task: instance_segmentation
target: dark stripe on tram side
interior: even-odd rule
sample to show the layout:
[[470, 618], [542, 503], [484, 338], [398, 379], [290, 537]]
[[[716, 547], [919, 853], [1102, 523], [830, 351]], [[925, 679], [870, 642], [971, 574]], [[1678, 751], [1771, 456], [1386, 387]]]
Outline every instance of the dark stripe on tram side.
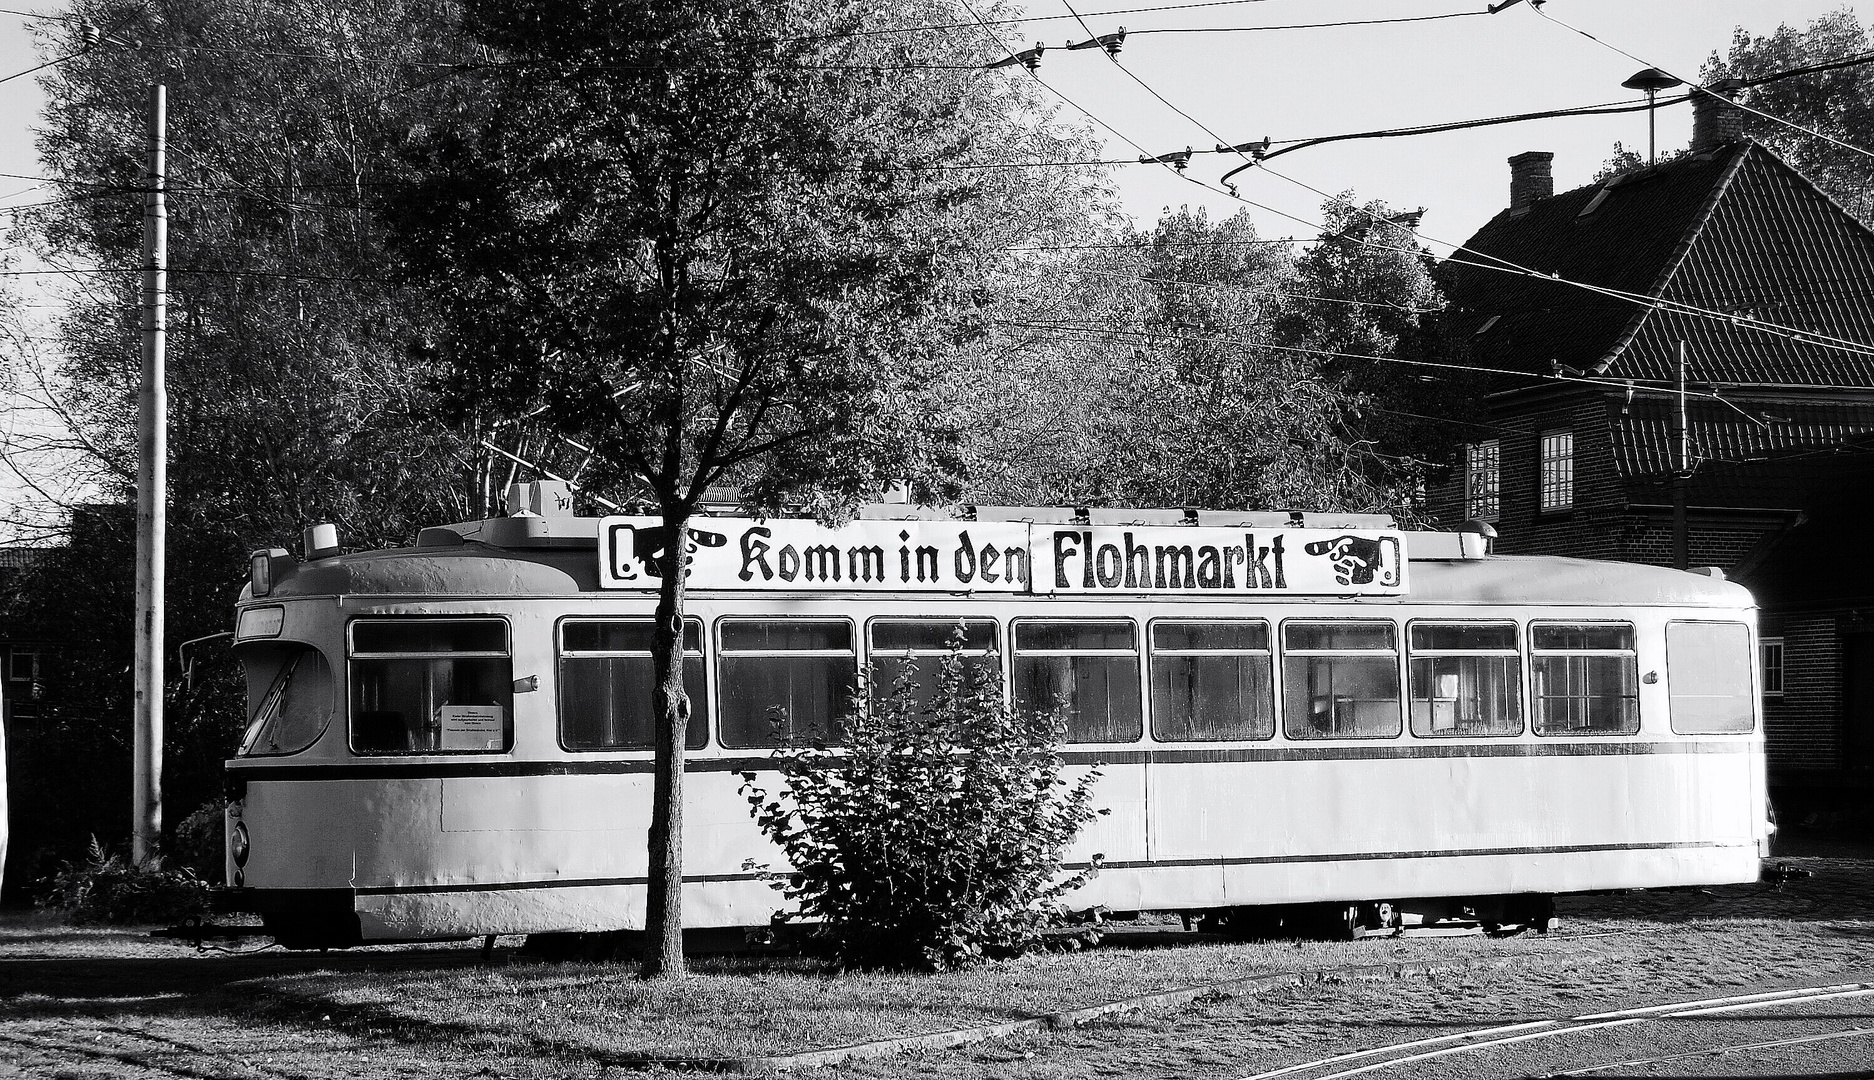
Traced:
[[[1754, 844], [1731, 844], [1707, 841], [1622, 844], [1511, 847], [1441, 851], [1433, 850], [1374, 853], [1344, 853], [1201, 859], [1181, 859], [1101, 862], [1103, 870], [1177, 869], [1421, 859], [1584, 854], [1624, 851], [1648, 851], [1747, 848], [1755, 850]], [[315, 901], [328, 904], [338, 896], [378, 896], [492, 892], [595, 887], [647, 886], [647, 877], [616, 877], [612, 878], [558, 879], [511, 882], [358, 887], [354, 889], [254, 890], [245, 899], [268, 910], [307, 910], [287, 905]], [[765, 881], [765, 875], [754, 873], [684, 875], [685, 884]], [[1064, 864], [1064, 870], [1086, 869], [1089, 863]], [[264, 906], [275, 899], [284, 900], [285, 906]]]
[[[1605, 742], [1530, 742], [1312, 747], [1294, 745], [1224, 748], [1130, 749], [1103, 751], [1062, 750], [1060, 757], [1069, 764], [1174, 764], [1242, 762], [1531, 757], [1623, 756], [1750, 753], [1759, 746], [1755, 742], [1699, 740], [1640, 742], [1611, 737]], [[648, 774], [654, 768], [651, 759], [601, 760], [433, 762], [373, 762], [279, 766], [234, 766], [227, 769], [228, 777], [249, 782], [333, 780], [473, 778]], [[764, 757], [692, 758], [685, 761], [686, 773], [775, 771], [774, 758]]]
[[[1653, 851], [1738, 848], [1756, 851], [1755, 843], [1728, 843], [1716, 841], [1687, 841], [1621, 844], [1535, 846], [1472, 849], [1402, 851], [1370, 853], [1342, 853], [1248, 857], [1229, 857], [1127, 861], [1101, 861], [1100, 868], [1109, 870], [1128, 869], [1205, 868], [1232, 866], [1405, 860], [1414, 859], [1586, 854], [1622, 851]], [[1090, 868], [1090, 862], [1063, 864], [1065, 869], [1078, 870]]]

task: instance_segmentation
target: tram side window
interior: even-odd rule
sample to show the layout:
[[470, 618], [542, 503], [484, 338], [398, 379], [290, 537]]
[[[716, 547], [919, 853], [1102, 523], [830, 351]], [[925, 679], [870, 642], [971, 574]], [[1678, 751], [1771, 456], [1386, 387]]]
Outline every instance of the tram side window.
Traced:
[[321, 652], [307, 645], [251, 644], [241, 646], [240, 658], [247, 676], [251, 716], [237, 752], [244, 757], [294, 754], [311, 746], [326, 729], [334, 711], [334, 686], [330, 666]]
[[1594, 735], [1635, 734], [1639, 729], [1637, 661], [1633, 626], [1624, 623], [1536, 624], [1530, 627], [1531, 659], [1534, 688], [1535, 728], [1538, 735]]
[[1411, 706], [1411, 728], [1414, 736], [1514, 736], [1522, 731], [1521, 661], [1517, 648], [1517, 629], [1514, 623], [1413, 623], [1409, 627]]
[[838, 741], [841, 720], [852, 704], [857, 667], [852, 624], [844, 620], [738, 620], [719, 621], [719, 720], [722, 745], [733, 748], [770, 748], [790, 742]]
[[512, 745], [512, 668], [506, 623], [498, 619], [454, 620], [357, 620], [351, 624], [351, 744], [355, 753], [369, 755], [506, 752]]
[[1163, 741], [1238, 741], [1270, 739], [1274, 732], [1273, 665], [1268, 623], [1258, 620], [1224, 621], [1160, 621], [1151, 624], [1152, 727], [1154, 738]]
[[876, 619], [868, 624], [869, 655], [873, 665], [869, 690], [874, 703], [891, 695], [901, 679], [909, 679], [915, 686], [914, 699], [921, 711], [935, 699], [941, 666], [954, 642], [959, 648], [966, 689], [975, 687], [978, 679], [988, 677], [1000, 699], [1001, 665], [996, 622], [988, 619]]
[[[655, 625], [649, 620], [609, 621], [576, 620], [562, 623], [559, 668], [559, 717], [561, 746], [573, 751], [647, 749], [655, 746], [655, 677], [651, 645]], [[690, 708], [686, 745], [692, 749], [703, 747], [707, 741], [708, 703], [700, 621], [690, 620], [685, 623], [683, 677]]]
[[1680, 734], [1745, 733], [1754, 730], [1755, 702], [1751, 684], [1751, 653], [1748, 627], [1743, 623], [1673, 621], [1666, 628], [1670, 723], [1673, 731]]
[[1286, 622], [1283, 624], [1285, 733], [1292, 739], [1392, 738], [1401, 734], [1402, 726], [1396, 625], [1386, 621]]
[[1033, 710], [1063, 709], [1068, 743], [1136, 742], [1143, 734], [1136, 624], [1126, 620], [1088, 621], [1023, 620], [1014, 625], [1013, 697], [1018, 707]]

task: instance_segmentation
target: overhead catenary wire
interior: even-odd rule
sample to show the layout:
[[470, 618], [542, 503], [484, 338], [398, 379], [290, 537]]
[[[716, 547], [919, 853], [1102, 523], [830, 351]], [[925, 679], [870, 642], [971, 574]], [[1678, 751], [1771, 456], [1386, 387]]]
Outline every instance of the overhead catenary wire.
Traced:
[[[1137, 346], [1170, 340], [1202, 344], [1219, 344], [1333, 358], [1369, 361], [1418, 368], [1444, 369], [1474, 374], [1507, 375], [1527, 379], [1529, 372], [1472, 365], [1337, 351], [1307, 346], [1293, 346], [1202, 332], [1202, 327], [1173, 327], [1169, 329], [1188, 332], [1166, 334], [1162, 329], [1136, 329], [1008, 320], [999, 324], [1009, 328], [1080, 335], [1079, 340], [1106, 338]], [[1640, 380], [1621, 380], [1556, 374], [1537, 377], [1560, 383], [1581, 384], [1616, 390], [1632, 390]], [[1687, 390], [1687, 397], [1719, 403], [1767, 430], [1768, 426], [1719, 392]], [[1725, 457], [1702, 455], [1701, 462], [1734, 464], [1765, 460], [1761, 454], [1750, 457]], [[1673, 394], [1677, 392], [1664, 384], [1644, 388], [1648, 394]], [[1492, 424], [1470, 425], [1527, 434], [1524, 429]], [[1811, 449], [1798, 447], [1774, 460], [1797, 454], [1809, 457]], [[1422, 419], [1443, 420], [1447, 418], [1418, 416]], [[1763, 453], [1773, 452], [1776, 448], [1767, 448]]]
[[[974, 21], [879, 28], [865, 30], [845, 31], [778, 39], [785, 41], [817, 40], [877, 36], [906, 33], [951, 31], [979, 27], [984, 28], [1061, 21], [1078, 18], [1071, 15], [1025, 16], [986, 20], [971, 10]], [[1124, 15], [1193, 11], [1213, 8], [1242, 6], [1268, 2], [1272, 0], [1208, 0], [1198, 3], [1150, 6], [1086, 12], [1086, 17], [1114, 17]], [[1371, 21], [1385, 22], [1394, 20], [1382, 19]]]
[[[1667, 308], [1681, 314], [1694, 314], [1722, 319], [1734, 325], [1745, 325], [1781, 336], [1853, 353], [1874, 356], [1874, 346], [1799, 328], [1782, 326], [1753, 318], [1746, 318], [1735, 314], [1704, 309], [1652, 296], [1592, 285], [1542, 273], [1483, 253], [1471, 252], [1492, 259], [1493, 263], [1479, 263], [1457, 258], [1457, 252], [1470, 250], [1463, 245], [1435, 240], [1453, 249], [1451, 260], [1460, 264], [1513, 273], [1569, 285], [1655, 309]], [[1202, 183], [1167, 164], [1180, 177], [1239, 202], [1309, 225], [1325, 232], [1325, 226], [1246, 198], [1232, 187], [1226, 190]], [[1109, 51], [1109, 59], [1154, 96], [1198, 127], [1219, 140], [1219, 151], [1228, 150], [1236, 152], [1252, 165], [1258, 162], [1233, 147], [1221, 146], [1222, 140], [1207, 127], [1171, 102], [1137, 75], [1125, 68]], [[1399, 227], [1398, 223], [1387, 220], [1371, 211], [1270, 169], [1265, 169], [1269, 174], [1299, 185], [1333, 202], [1347, 206], [1381, 224]], [[1366, 246], [1398, 253], [1423, 254], [1418, 249], [1375, 244], [1366, 236], [1345, 236], [1354, 242]], [[1091, 35], [1092, 31], [1083, 20], [1080, 25]], [[1074, 11], [1069, 0], [1064, 0], [1070, 11]], [[1122, 135], [1126, 142], [1139, 145]], [[1064, 101], [1079, 106], [1063, 96]], [[1419, 235], [1414, 228], [1413, 235]]]
[[[1265, 161], [1296, 150], [1348, 140], [1407, 137], [1554, 118], [1625, 113], [1646, 110], [1649, 106], [1641, 99], [1626, 99], [1619, 101], [1530, 112], [1300, 138], [1270, 140], [1271, 149], [1263, 153], [1260, 160]], [[1113, 167], [1159, 163], [1128, 157], [991, 162], [856, 166], [850, 171], [929, 171], [1098, 166]], [[1874, 51], [1836, 61], [1790, 69], [1742, 82], [1746, 87], [1874, 62]], [[135, 184], [115, 184], [66, 178], [0, 172], [0, 177], [143, 194], [147, 190]], [[301, 182], [290, 185], [294, 190], [383, 186], [378, 182], [347, 181], [341, 184], [310, 184]], [[447, 70], [443, 75], [370, 99], [370, 103], [439, 83], [456, 72]], [[222, 190], [206, 186], [171, 185], [171, 194], [208, 194]], [[1212, 149], [1190, 148], [1191, 155], [1242, 154], [1232, 147], [1220, 146]], [[1689, 101], [1689, 94], [1661, 100], [1660, 106]], [[243, 190], [257, 190], [252, 184]]]
[[[1121, 279], [1151, 285], [1171, 285], [1317, 301], [1364, 307], [1382, 308], [1408, 314], [1435, 314], [1444, 309], [1412, 307], [1384, 301], [1367, 301], [1297, 292], [1271, 287], [1229, 282], [1202, 282], [1145, 274], [1108, 271], [1085, 267], [1076, 267], [1072, 273]], [[1150, 240], [1142, 239], [1139, 246], [1143, 249], [1150, 246]]]
[[[1452, 260], [1462, 265], [1481, 266], [1488, 269], [1524, 273], [1530, 276], [1588, 289], [1634, 302], [1675, 311], [1682, 314], [1693, 314], [1721, 320], [1736, 325], [1778, 332], [1795, 339], [1823, 345], [1833, 345], [1849, 351], [1864, 353], [1874, 347], [1842, 338], [1832, 338], [1827, 335], [1797, 327], [1789, 327], [1731, 313], [1699, 308], [1695, 306], [1637, 294], [1624, 294], [1617, 290], [1612, 290], [1550, 276], [1506, 263], [1500, 266], [1458, 258], [1459, 252], [1470, 250], [1429, 236], [1425, 239], [1451, 247], [1453, 251]], [[1158, 164], [1184, 179], [1208, 190], [1247, 205], [1254, 206], [1296, 221], [1315, 229], [1326, 228], [1317, 222], [1244, 198], [1236, 192], [1223, 190], [1201, 182], [1183, 173], [1170, 163], [1155, 158], [1147, 163]], [[343, 277], [327, 275], [301, 275], [232, 269], [194, 269], [180, 272], [209, 273], [323, 280], [369, 281], [374, 279], [363, 277]], [[1112, 127], [1077, 103], [1067, 98], [1033, 72], [1028, 72], [1039, 84], [1121, 139], [1147, 155], [1143, 146]], [[1026, 163], [960, 163], [930, 167], [937, 168], [1041, 167], [1050, 164], [1044, 162]], [[1342, 237], [1373, 249], [1413, 254], [1421, 254], [1417, 249], [1376, 243], [1368, 237]], [[1123, 65], [1117, 65], [1168, 105], [1194, 123], [1199, 123], [1166, 99]], [[1058, 250], [1097, 245], [1024, 245], [1013, 250]], [[1101, 159], [1083, 159], [1073, 162], [1065, 162], [1061, 164], [1090, 165], [1134, 164], [1130, 161], [1108, 161]], [[1278, 172], [1265, 168], [1270, 174], [1297, 184], [1330, 199], [1335, 197]], [[979, 18], [977, 25], [1007, 53], [1009, 47], [987, 29], [989, 24]], [[81, 184], [85, 182], [11, 174], [21, 178], [68, 184]], [[242, 196], [267, 198], [253, 186], [245, 186], [237, 191]], [[354, 206], [326, 204], [326, 208], [355, 211]], [[1220, 146], [1216, 151], [1194, 151], [1199, 153], [1206, 152], [1230, 152], [1241, 153], [1230, 148]], [[185, 194], [188, 188], [179, 185], [171, 189], [174, 194]], [[110, 190], [114, 186], [101, 184], [88, 185], [98, 190]], [[132, 185], [121, 185], [117, 190], [134, 191], [140, 189]], [[1256, 243], [1292, 243], [1292, 240], [1256, 241]], [[1357, 212], [1374, 216], [1362, 207], [1352, 207]], [[1120, 247], [1132, 246], [1129, 242], [1103, 246]], [[350, 184], [331, 186], [338, 187], [354, 187], [359, 185], [354, 182]], [[1501, 118], [1492, 118], [1478, 123], [1498, 122]], [[1851, 61], [1840, 61], [1831, 66], [1844, 66]], [[1786, 74], [1806, 73], [1806, 68]], [[204, 193], [209, 192], [208, 187], [197, 189]], [[1074, 14], [1062, 18], [1080, 18]], [[295, 185], [304, 189], [308, 185]]]
[[[1496, 257], [1472, 251], [1498, 265], [1457, 259], [1457, 252], [1470, 250], [1463, 245], [1434, 240], [1454, 249], [1451, 258], [1461, 264], [1496, 270], [1507, 270], [1531, 277], [1560, 282], [1649, 307], [1655, 310], [1665, 309], [1680, 314], [1694, 314], [1723, 319], [1734, 325], [1745, 325], [1788, 338], [1865, 355], [1874, 355], [1874, 346], [1805, 329], [1780, 325], [1761, 320], [1700, 308], [1654, 296], [1595, 286], [1541, 273]], [[1219, 141], [1218, 152], [1235, 152], [1246, 160], [1246, 167], [1259, 163], [1235, 147], [1222, 146], [1223, 140], [1207, 127], [1171, 102], [1137, 75], [1119, 63], [1112, 50], [1107, 50], [1110, 60], [1160, 101]], [[1264, 168], [1270, 174], [1297, 184], [1331, 201], [1348, 206], [1381, 224], [1397, 226], [1397, 224], [1370, 211], [1277, 172]], [[1312, 223], [1295, 215], [1243, 198], [1233, 186], [1223, 193], [1231, 199], [1325, 230], [1325, 226]], [[1418, 249], [1405, 249], [1390, 245], [1374, 245], [1366, 236], [1350, 237], [1356, 243], [1402, 253], [1409, 251], [1416, 254]], [[1094, 33], [1083, 19], [1079, 23], [1090, 34]], [[1071, 14], [1074, 10], [1069, 0], [1063, 0]], [[1196, 183], [1179, 169], [1177, 174]]]
[[[996, 44], [1020, 68], [1039, 85], [1089, 119], [1138, 151], [1144, 160], [1152, 156], [1145, 148], [1042, 79], [1034, 68], [1020, 62], [1016, 51], [1010, 48], [982, 19], [968, 0], [958, 0], [977, 21], [984, 35]], [[1168, 162], [1160, 161], [1164, 168], [1175, 175], [1185, 178], [1183, 172]]]
[[[1417, 23], [1448, 20], [1487, 15], [1486, 11], [1460, 11], [1416, 16], [1405, 16], [1312, 23], [1217, 27], [1184, 27], [1131, 29], [1126, 32], [1129, 37], [1153, 34], [1182, 34], [1237, 33], [1339, 28], [1361, 26]], [[1080, 19], [1097, 17], [1100, 13], [1088, 13], [1084, 16], [1076, 14], [1075, 18]]]
[[1874, 151], [1864, 148], [1735, 100], [1720, 93], [1694, 79], [1685, 79], [1667, 69], [1642, 58], [1583, 29], [1551, 16], [1539, 6], [1531, 4], [1531, 9], [1540, 17], [1557, 26], [1577, 34], [1609, 50], [1647, 66], [1652, 67], [1725, 103], [1755, 115], [1850, 151], [1874, 158]]

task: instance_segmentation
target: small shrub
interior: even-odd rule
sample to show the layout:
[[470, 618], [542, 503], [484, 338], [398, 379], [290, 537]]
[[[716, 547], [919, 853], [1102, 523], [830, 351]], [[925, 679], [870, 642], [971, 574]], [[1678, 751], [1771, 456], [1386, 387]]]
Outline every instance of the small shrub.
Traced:
[[225, 803], [219, 799], [204, 804], [177, 824], [170, 848], [171, 861], [181, 869], [186, 869], [204, 882], [221, 883], [225, 874]]
[[190, 871], [165, 869], [159, 859], [139, 867], [119, 853], [108, 853], [94, 836], [85, 862], [81, 865], [65, 864], [46, 881], [39, 904], [62, 910], [76, 923], [113, 924], [174, 923], [186, 917], [203, 914], [208, 908], [208, 887]]
[[1032, 714], [1009, 708], [995, 664], [965, 664], [959, 636], [944, 657], [928, 694], [908, 671], [875, 703], [863, 686], [843, 724], [844, 747], [792, 745], [775, 751], [782, 789], [772, 797], [745, 773], [742, 789], [762, 830], [786, 855], [793, 872], [775, 875], [775, 884], [798, 908], [777, 916], [777, 923], [800, 922], [804, 937], [845, 966], [947, 969], [1019, 954], [1035, 945], [1060, 896], [1083, 883], [1095, 870], [1063, 876], [1060, 860], [1077, 831], [1097, 814], [1089, 804], [1097, 770], [1069, 784], [1055, 746], [1062, 722], [1058, 713]]

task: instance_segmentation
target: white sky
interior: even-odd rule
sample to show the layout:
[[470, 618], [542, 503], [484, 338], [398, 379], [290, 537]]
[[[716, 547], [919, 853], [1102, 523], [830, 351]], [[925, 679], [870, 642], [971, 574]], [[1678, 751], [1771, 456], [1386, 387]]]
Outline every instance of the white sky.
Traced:
[[[1727, 50], [1735, 26], [1766, 35], [1781, 22], [1799, 26], [1845, 5], [1838, 0], [1550, 0], [1540, 15], [1524, 2], [1498, 13], [1415, 23], [1241, 33], [1142, 33], [1147, 30], [1334, 22], [1482, 11], [1486, 0], [1258, 0], [1202, 6], [1187, 0], [1162, 0], [1185, 10], [1104, 15], [1092, 13], [1155, 5], [1152, 0], [1031, 0], [1030, 16], [1066, 16], [1071, 1], [1096, 33], [1130, 29], [1119, 62], [1170, 102], [1233, 144], [1268, 137], [1281, 140], [1611, 102], [1635, 96], [1619, 83], [1645, 65], [1691, 78], [1711, 52]], [[1557, 191], [1585, 183], [1618, 141], [1645, 152], [1644, 113], [1549, 120], [1419, 137], [1342, 143], [1300, 151], [1270, 163], [1274, 171], [1323, 191], [1383, 200], [1397, 208], [1427, 207], [1420, 237], [1441, 253], [1466, 238], [1507, 203], [1508, 157], [1526, 150], [1553, 150]], [[1209, 149], [1218, 141], [1120, 71], [1099, 50], [1057, 51], [1089, 35], [1071, 18], [998, 29], [1014, 48], [1047, 43], [1038, 76], [1125, 136], [1108, 135], [1108, 158], [1136, 158], [1130, 138], [1156, 155], [1184, 148]], [[1135, 165], [1115, 170], [1126, 208], [1143, 226], [1182, 204], [1203, 205], [1220, 218], [1242, 205], [1154, 167]], [[1250, 170], [1236, 178], [1242, 196], [1274, 209], [1251, 211], [1264, 236], [1310, 238], [1322, 197], [1267, 171]], [[31, 139], [43, 101], [35, 80], [29, 76], [0, 83], [0, 173], [35, 176], [40, 169]], [[36, 65], [24, 17], [0, 13], [0, 77]], [[1661, 149], [1683, 146], [1690, 134], [1690, 106], [1678, 105], [1658, 114]], [[0, 208], [45, 198], [31, 180], [0, 176]], [[1240, 159], [1207, 153], [1194, 158], [1188, 176], [1212, 184]], [[973, 58], [989, 47], [980, 30], [955, 31], [960, 53]], [[1550, 19], [1577, 26], [1636, 56], [1636, 61], [1579, 36]], [[19, 10], [51, 12], [54, 5], [17, 0]], [[19, 492], [0, 476], [0, 502]], [[1001, 70], [984, 77], [1021, 78], [1020, 70]]]
[[[1482, 12], [1484, 0], [1253, 0], [1198, 10], [1086, 17], [1095, 33], [1131, 30], [1118, 60], [1147, 85], [1228, 143], [1293, 139], [1613, 102], [1640, 96], [1619, 84], [1643, 67], [1656, 66], [1689, 79], [1713, 51], [1727, 51], [1736, 26], [1767, 35], [1781, 22], [1799, 26], [1846, 5], [1838, 0], [1550, 0], [1540, 15], [1523, 3], [1497, 13], [1427, 22], [1249, 33], [1141, 34], [1147, 28], [1273, 25]], [[1275, 171], [1332, 194], [1351, 189], [1362, 199], [1380, 198], [1396, 208], [1427, 207], [1422, 236], [1460, 243], [1508, 203], [1508, 157], [1527, 150], [1553, 151], [1557, 191], [1585, 184], [1619, 140], [1644, 154], [1647, 140], [1645, 113], [1549, 120], [1409, 138], [1349, 142], [1296, 151], [1268, 164]], [[1050, 85], [1155, 155], [1184, 148], [1211, 149], [1219, 141], [1169, 107], [1094, 50], [1045, 53], [1038, 74]], [[1133, 165], [1119, 171], [1127, 209], [1144, 223], [1180, 204], [1204, 205], [1217, 217], [1241, 206], [1154, 167]], [[1251, 170], [1235, 178], [1242, 196], [1314, 223], [1322, 197], [1294, 183]], [[1059, 45], [1088, 37], [1076, 21], [1033, 22], [1010, 43]], [[1034, 0], [1030, 14], [1146, 7], [1152, 0]], [[1690, 105], [1682, 104], [1659, 111], [1660, 149], [1684, 146], [1690, 135]], [[1263, 235], [1311, 237], [1313, 229], [1277, 213], [1251, 209]], [[1188, 175], [1212, 184], [1241, 158], [1212, 154], [1195, 156]], [[1566, 22], [1645, 60], [1641, 64], [1555, 23]], [[1109, 137], [1109, 157], [1138, 156], [1126, 140]]]

